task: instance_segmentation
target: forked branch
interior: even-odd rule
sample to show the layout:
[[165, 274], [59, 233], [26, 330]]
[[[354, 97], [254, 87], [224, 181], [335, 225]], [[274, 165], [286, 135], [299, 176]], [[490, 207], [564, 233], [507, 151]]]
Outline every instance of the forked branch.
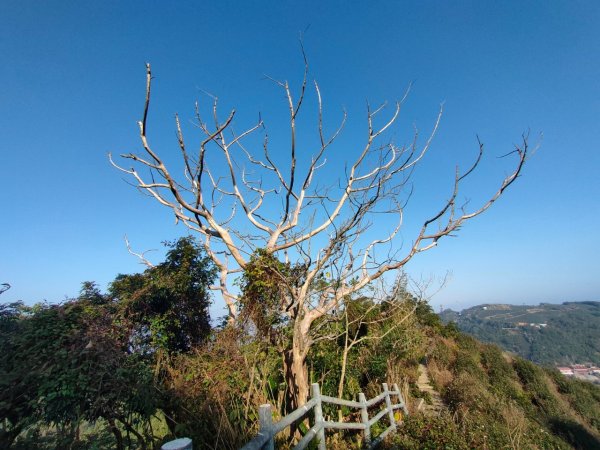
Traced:
[[[146, 88], [143, 114], [139, 129], [144, 156], [131, 153], [120, 155], [134, 166], [127, 168], [115, 163], [109, 154], [110, 162], [134, 181], [137, 188], [170, 210], [177, 220], [204, 238], [204, 249], [219, 269], [219, 283], [212, 288], [221, 293], [233, 319], [237, 313], [237, 295], [232, 289], [232, 277], [244, 270], [251, 255], [261, 248], [285, 261], [297, 259], [304, 269], [303, 283], [289, 287], [290, 299], [282, 313], [291, 319], [307, 321], [308, 329], [313, 321], [332, 310], [346, 298], [391, 271], [400, 270], [417, 254], [435, 247], [441, 238], [454, 234], [467, 221], [485, 212], [519, 176], [528, 155], [528, 138], [525, 134], [513, 153], [517, 158], [516, 166], [491, 196], [478, 207], [469, 211], [457, 202], [460, 185], [478, 168], [485, 148], [479, 140], [479, 152], [473, 164], [462, 174], [457, 169], [450, 197], [439, 210], [423, 223], [411, 246], [404, 250], [395, 244], [403, 222], [406, 204], [412, 192], [411, 176], [429, 150], [442, 118], [442, 107], [428, 136], [420, 146], [417, 130], [409, 145], [397, 146], [387, 137], [399, 117], [408, 90], [400, 101], [394, 103], [386, 118], [387, 105], [383, 104], [373, 109], [367, 104], [367, 125], [363, 143], [355, 153], [351, 149], [341, 148], [344, 154], [355, 155], [341, 179], [331, 180], [329, 176], [319, 180], [318, 173], [328, 162], [327, 154], [335, 147], [346, 123], [347, 115], [344, 110], [340, 123], [329, 134], [326, 125], [321, 89], [315, 81], [314, 88], [317, 122], [315, 132], [318, 144], [310, 157], [298, 143], [298, 118], [308, 100], [308, 64], [304, 54], [304, 73], [297, 96], [287, 82], [273, 80], [284, 94], [289, 112], [288, 160], [279, 153], [273, 158], [263, 117], [240, 133], [233, 131], [235, 109], [223, 121], [219, 120], [217, 98], [213, 96], [210, 121], [203, 120], [199, 104], [195, 108], [196, 123], [202, 134], [197, 150], [192, 151], [186, 141], [179, 116], [175, 116], [176, 135], [183, 162], [182, 178], [173, 175], [162, 158], [150, 146], [148, 119], [151, 95], [152, 75], [150, 65], [146, 65]], [[378, 237], [366, 240], [367, 230], [375, 230], [379, 223], [390, 223], [385, 217], [391, 218], [396, 225], [386, 232], [377, 227]], [[257, 133], [264, 133], [258, 151], [252, 148]], [[142, 254], [133, 252], [127, 242], [129, 251], [151, 267]]]

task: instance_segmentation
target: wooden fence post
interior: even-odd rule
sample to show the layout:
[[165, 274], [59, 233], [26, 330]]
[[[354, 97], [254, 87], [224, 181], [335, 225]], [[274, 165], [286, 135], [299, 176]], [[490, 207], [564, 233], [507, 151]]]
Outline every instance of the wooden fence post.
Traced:
[[368, 411], [367, 406], [366, 396], [362, 392], [358, 394], [359, 403], [361, 404], [361, 422], [365, 425], [364, 432], [365, 446], [368, 446], [371, 440], [371, 435], [370, 431]]
[[317, 434], [318, 446], [318, 450], [326, 450], [325, 437], [325, 430], [323, 425], [324, 419], [322, 409], [322, 404], [319, 383], [314, 383], [311, 385], [312, 389], [312, 398], [316, 399], [317, 403], [314, 407], [314, 414], [315, 426], [321, 426], [321, 427]]
[[394, 417], [394, 413], [389, 393], [389, 391], [387, 383], [383, 383], [383, 390], [384, 388], [386, 407], [387, 407], [390, 424], [392, 426], [392, 430], [396, 430], [396, 422]]
[[271, 406], [270, 404], [263, 404], [259, 406], [259, 434], [267, 435], [269, 438], [266, 443], [263, 447], [263, 449], [268, 450], [274, 450], [274, 445], [273, 426]]

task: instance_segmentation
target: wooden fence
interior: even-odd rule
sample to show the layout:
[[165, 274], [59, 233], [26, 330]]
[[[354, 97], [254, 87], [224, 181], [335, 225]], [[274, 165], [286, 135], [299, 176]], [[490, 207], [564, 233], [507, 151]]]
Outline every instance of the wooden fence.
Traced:
[[[363, 393], [359, 393], [357, 402], [321, 395], [318, 383], [311, 384], [312, 392], [312, 397], [306, 404], [274, 423], [272, 419], [272, 408], [270, 404], [264, 404], [259, 407], [259, 434], [244, 446], [242, 450], [274, 450], [275, 436], [295, 422], [302, 419], [312, 410], [314, 414], [314, 424], [310, 429], [296, 445], [293, 450], [305, 449], [316, 436], [319, 450], [326, 450], [325, 429], [348, 430], [362, 430], [364, 434], [365, 447], [371, 449], [375, 447], [391, 432], [395, 430], [397, 426], [394, 411], [401, 409], [406, 416], [408, 412], [397, 383], [393, 385], [394, 391], [389, 391], [387, 383], [383, 383], [383, 393], [367, 401]], [[328, 403], [360, 410], [361, 422], [340, 422], [324, 421], [322, 403]], [[372, 439], [370, 428], [387, 414], [390, 425], [376, 439]], [[385, 401], [385, 407], [378, 412], [370, 419], [368, 409]], [[397, 396], [397, 403], [392, 403], [391, 396]]]

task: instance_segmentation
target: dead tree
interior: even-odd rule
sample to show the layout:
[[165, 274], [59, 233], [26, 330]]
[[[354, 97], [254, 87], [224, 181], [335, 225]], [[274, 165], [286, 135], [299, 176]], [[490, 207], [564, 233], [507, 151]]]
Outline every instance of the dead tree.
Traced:
[[488, 199], [470, 211], [457, 200], [460, 184], [477, 168], [485, 147], [479, 142], [478, 155], [471, 167], [462, 173], [457, 167], [448, 200], [422, 223], [409, 246], [402, 247], [396, 238], [401, 227], [405, 203], [410, 195], [411, 175], [428, 150], [441, 118], [441, 110], [428, 138], [420, 145], [416, 134], [409, 145], [397, 146], [386, 137], [398, 119], [404, 98], [391, 106], [367, 107], [364, 142], [344, 152], [353, 158], [345, 165], [336, 166], [342, 175], [335, 179], [331, 170], [323, 174], [329, 152], [344, 128], [346, 112], [333, 132], [326, 131], [322, 99], [318, 84], [314, 83], [314, 101], [317, 117], [313, 150], [298, 144], [298, 118], [305, 104], [308, 91], [308, 65], [296, 98], [288, 83], [273, 80], [285, 95], [289, 116], [289, 143], [286, 155], [274, 154], [269, 147], [269, 137], [262, 119], [240, 133], [234, 129], [235, 109], [223, 120], [218, 113], [218, 101], [214, 98], [210, 121], [204, 121], [197, 103], [195, 121], [202, 137], [194, 151], [185, 140], [179, 118], [174, 119], [182, 161], [182, 175], [176, 175], [149, 141], [148, 122], [152, 77], [150, 65], [147, 65], [145, 103], [139, 129], [143, 154], [121, 154], [132, 166], [119, 165], [109, 156], [111, 163], [134, 181], [138, 189], [171, 211], [177, 220], [202, 237], [205, 250], [219, 269], [219, 283], [211, 288], [220, 293], [227, 306], [232, 322], [238, 314], [239, 300], [231, 282], [244, 271], [251, 256], [259, 250], [301, 268], [302, 274], [292, 282], [282, 281], [287, 287], [278, 306], [281, 315], [292, 330], [292, 338], [282, 354], [287, 382], [292, 394], [292, 409], [305, 403], [309, 392], [306, 358], [318, 335], [320, 320], [340, 306], [342, 302], [388, 272], [401, 270], [415, 255], [435, 247], [440, 239], [453, 234], [467, 221], [485, 212], [519, 176], [528, 155], [527, 135], [510, 153], [516, 160], [515, 167]]

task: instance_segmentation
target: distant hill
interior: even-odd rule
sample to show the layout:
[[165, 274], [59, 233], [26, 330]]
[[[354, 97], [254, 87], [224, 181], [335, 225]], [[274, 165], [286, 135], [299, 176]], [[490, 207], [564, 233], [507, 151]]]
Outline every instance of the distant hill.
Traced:
[[592, 363], [600, 366], [600, 302], [566, 302], [562, 304], [519, 305], [497, 304], [483, 304], [457, 312], [450, 310], [443, 311], [440, 315], [443, 322], [455, 322], [459, 329], [472, 335], [483, 341], [497, 344], [507, 350], [539, 364], [550, 365], [559, 365], [575, 363]]

